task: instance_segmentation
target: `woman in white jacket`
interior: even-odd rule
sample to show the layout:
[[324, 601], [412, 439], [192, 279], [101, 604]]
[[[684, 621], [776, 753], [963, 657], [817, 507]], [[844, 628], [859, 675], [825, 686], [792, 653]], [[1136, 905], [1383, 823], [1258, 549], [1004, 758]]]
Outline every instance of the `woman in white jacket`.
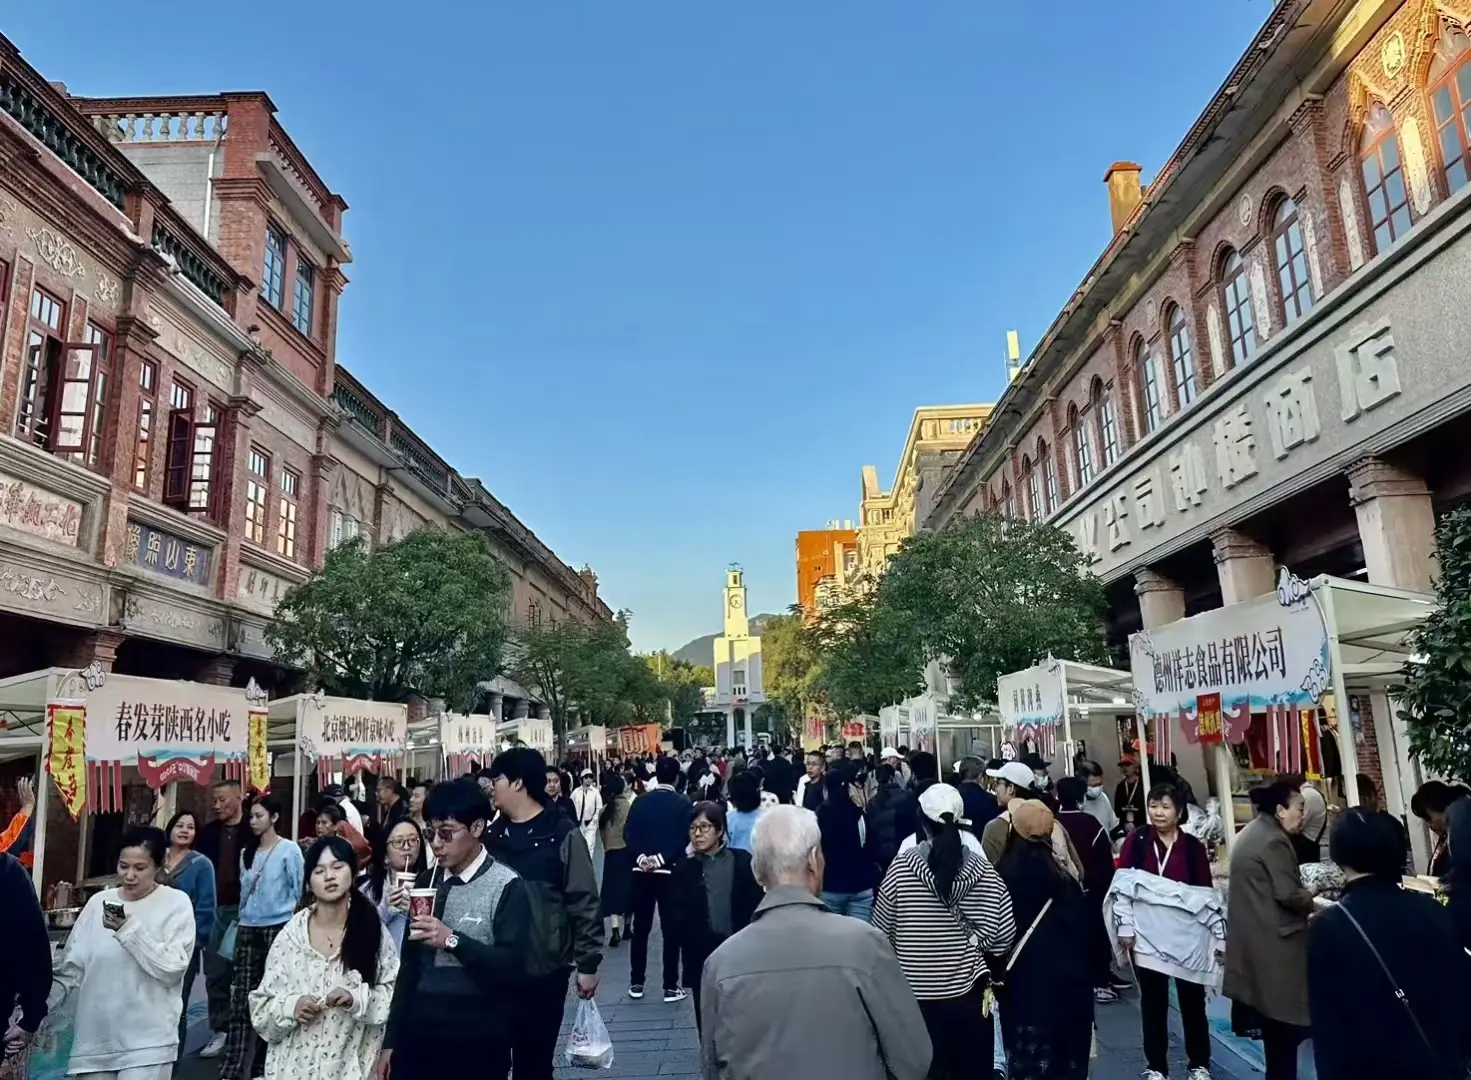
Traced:
[[398, 953], [372, 902], [358, 892], [355, 881], [356, 857], [348, 840], [335, 836], [318, 839], [304, 858], [309, 905], [297, 912], [272, 943], [260, 985], [249, 994], [250, 1021], [268, 1046], [264, 1072], [265, 1080], [368, 1080], [380, 1048], [399, 965]]
[[117, 867], [122, 884], [91, 897], [78, 920], [53, 977], [48, 1025], [58, 1031], [70, 1025], [73, 1037], [66, 1074], [96, 1080], [165, 1080], [171, 1075], [177, 1054], [183, 979], [195, 949], [195, 917], [190, 898], [182, 891], [161, 886], [157, 880], [169, 844], [161, 829], [146, 826], [125, 831]]

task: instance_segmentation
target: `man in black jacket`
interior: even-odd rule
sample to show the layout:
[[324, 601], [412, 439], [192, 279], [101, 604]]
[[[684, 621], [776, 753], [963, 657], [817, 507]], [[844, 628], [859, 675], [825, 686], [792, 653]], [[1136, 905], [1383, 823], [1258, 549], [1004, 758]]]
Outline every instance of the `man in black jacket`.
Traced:
[[[46, 1000], [51, 987], [52, 969], [50, 946], [45, 923], [29, 873], [13, 856], [0, 852], [0, 912], [4, 913], [3, 932], [0, 936], [5, 959], [0, 965], [0, 1016], [6, 1023], [3, 1057], [22, 1052], [47, 1014]], [[22, 1009], [18, 1022], [11, 1024], [10, 1019], [17, 1005]]]
[[602, 925], [596, 877], [589, 849], [576, 824], [549, 804], [546, 788], [547, 767], [542, 754], [530, 747], [516, 747], [500, 753], [491, 763], [494, 807], [500, 813], [486, 832], [486, 847], [497, 860], [519, 874], [526, 883], [553, 940], [543, 943], [546, 954], [555, 958], [557, 968], [551, 975], [532, 977], [518, 999], [513, 1051], [515, 1080], [552, 1080], [555, 1048], [563, 1014], [570, 971], [575, 967], [578, 996], [589, 999], [596, 993], [601, 955]]
[[870, 859], [878, 866], [880, 877], [884, 874], [906, 838], [915, 834], [919, 825], [917, 799], [900, 782], [893, 765], [882, 763], [875, 767], [876, 789], [865, 810], [865, 844]]
[[[655, 771], [656, 783], [634, 801], [625, 825], [625, 841], [635, 863], [632, 886], [633, 920], [629, 997], [636, 999], [643, 997], [647, 963], [648, 943], [656, 907], [662, 925], [669, 926], [670, 878], [674, 867], [683, 860], [688, 846], [692, 807], [690, 801], [672, 787], [680, 772], [678, 761], [664, 755], [658, 759]], [[686, 996], [679, 983], [679, 941], [671, 941], [667, 933], [662, 944], [662, 971], [665, 1002], [678, 1002]]]
[[962, 798], [965, 817], [969, 828], [979, 841], [985, 825], [1000, 815], [1001, 810], [994, 795], [981, 785], [986, 766], [978, 757], [966, 756], [958, 764], [960, 783], [958, 789]]
[[250, 834], [243, 788], [236, 778], [216, 781], [212, 790], [213, 819], [200, 828], [194, 849], [210, 859], [214, 868], [216, 897], [216, 915], [208, 944], [202, 955], [202, 969], [205, 979], [211, 1039], [200, 1052], [201, 1058], [217, 1057], [224, 1049], [230, 1009], [233, 962], [218, 953], [225, 931], [237, 920], [240, 901], [240, 858], [245, 841]]
[[788, 804], [792, 802], [797, 780], [795, 767], [789, 756], [789, 752], [776, 752], [766, 761], [761, 764], [764, 776], [763, 784], [764, 790], [776, 796], [779, 803]]
[[401, 952], [401, 965], [387, 1019], [383, 1045], [373, 1072], [374, 1080], [435, 1080], [461, 1074], [505, 1080], [510, 1069], [516, 1004], [528, 987], [527, 966], [539, 952], [533, 931], [532, 903], [526, 881], [491, 856], [482, 842], [491, 810], [475, 780], [463, 779], [435, 785], [426, 799], [424, 814], [430, 825], [437, 866], [420, 874], [415, 888], [436, 888], [433, 915], [414, 916]]

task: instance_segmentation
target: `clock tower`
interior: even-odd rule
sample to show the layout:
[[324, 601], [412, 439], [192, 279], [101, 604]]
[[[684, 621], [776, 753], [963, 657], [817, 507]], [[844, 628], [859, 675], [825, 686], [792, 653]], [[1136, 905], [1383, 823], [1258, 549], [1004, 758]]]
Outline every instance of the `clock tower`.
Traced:
[[713, 647], [713, 668], [716, 679], [715, 705], [725, 713], [727, 733], [726, 748], [737, 747], [736, 733], [738, 722], [743, 731], [745, 746], [749, 749], [753, 744], [751, 709], [766, 701], [762, 682], [760, 637], [751, 637], [746, 588], [741, 567], [732, 564], [727, 570], [723, 598], [724, 633], [715, 640]]

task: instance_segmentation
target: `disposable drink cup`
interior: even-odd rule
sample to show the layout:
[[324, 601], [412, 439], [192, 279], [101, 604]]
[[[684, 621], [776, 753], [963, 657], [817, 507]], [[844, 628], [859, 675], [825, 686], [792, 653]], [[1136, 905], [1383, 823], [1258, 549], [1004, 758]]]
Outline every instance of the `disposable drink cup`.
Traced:
[[430, 888], [424, 889], [413, 889], [410, 893], [410, 915], [415, 918], [422, 917], [432, 917], [437, 890]]
[[412, 871], [399, 871], [394, 874], [396, 884], [401, 887], [413, 889], [416, 876]]

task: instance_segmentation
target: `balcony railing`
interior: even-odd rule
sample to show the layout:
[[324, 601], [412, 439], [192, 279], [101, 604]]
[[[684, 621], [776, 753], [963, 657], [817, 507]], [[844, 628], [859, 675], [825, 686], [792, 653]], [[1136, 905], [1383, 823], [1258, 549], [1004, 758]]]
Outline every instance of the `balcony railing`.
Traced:
[[381, 439], [387, 414], [343, 383], [340, 376], [334, 382], [333, 399], [342, 411], [377, 438]]
[[195, 285], [217, 305], [223, 308], [225, 296], [229, 290], [229, 285], [223, 277], [214, 271], [206, 261], [159, 223], [155, 223], [152, 236], [152, 244], [155, 249], [173, 259], [186, 279]]
[[413, 470], [438, 490], [447, 494], [449, 487], [449, 468], [428, 452], [419, 446], [403, 432], [395, 427], [391, 434], [391, 448], [401, 455]]
[[219, 142], [228, 130], [226, 111], [222, 105], [213, 109], [186, 109], [164, 112], [133, 112], [113, 114], [99, 114], [90, 116], [94, 126], [113, 143], [126, 144], [165, 142]]
[[49, 110], [9, 72], [0, 72], [0, 109], [15, 120], [119, 210], [124, 209], [128, 185], [122, 174], [112, 167], [59, 117]]

